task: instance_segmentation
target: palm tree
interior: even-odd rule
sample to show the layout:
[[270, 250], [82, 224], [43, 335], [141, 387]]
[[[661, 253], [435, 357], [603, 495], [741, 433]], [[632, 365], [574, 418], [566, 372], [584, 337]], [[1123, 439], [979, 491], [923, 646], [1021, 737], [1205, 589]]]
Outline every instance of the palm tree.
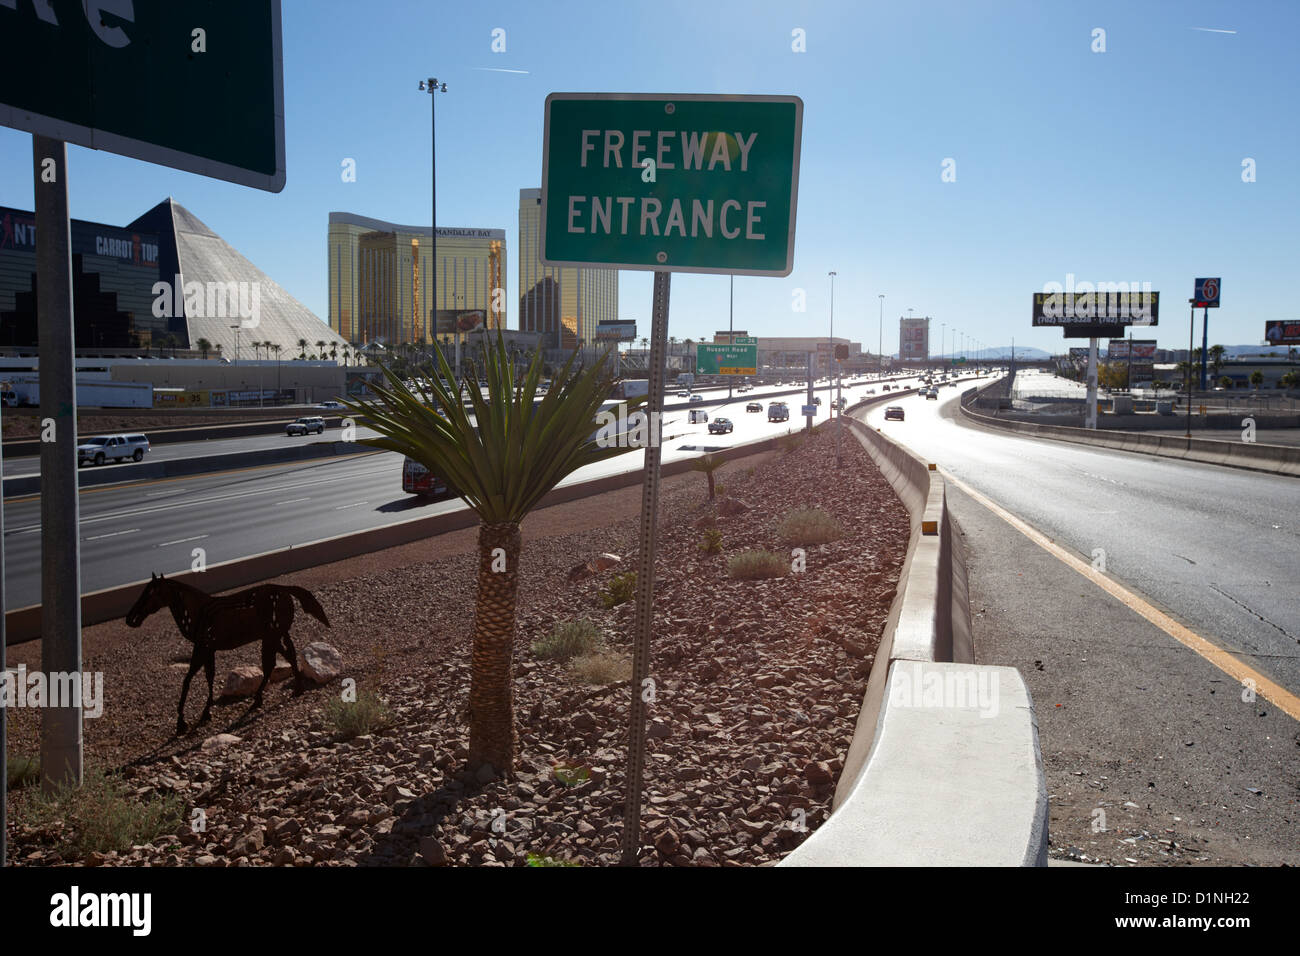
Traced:
[[305, 338], [299, 338], [296, 343], [300, 350], [299, 358], [305, 359], [306, 355], [306, 348], [308, 344]]
[[330, 350], [330, 356], [331, 360], [337, 362], [339, 348], [337, 343], [331, 343]]
[[1225, 347], [1221, 345], [1214, 345], [1210, 347], [1209, 354], [1210, 362], [1212, 363], [1214, 375], [1218, 377], [1221, 370], [1221, 364], [1225, 354]]
[[[480, 369], [471, 366], [457, 386], [448, 387], [455, 374], [441, 348], [435, 349], [439, 375], [421, 376], [414, 393], [388, 368], [382, 369], [387, 385], [372, 385], [377, 402], [343, 401], [355, 415], [365, 416], [382, 437], [362, 440], [369, 445], [407, 455], [443, 477], [479, 516], [477, 589], [469, 702], [469, 769], [476, 771], [486, 765], [508, 775], [513, 769], [516, 747], [513, 712], [512, 659], [519, 580], [520, 522], [561, 480], [583, 466], [606, 459], [627, 450], [616, 445], [601, 447], [594, 440], [595, 417], [613, 384], [603, 355], [591, 368], [578, 372], [572, 355], [544, 398], [536, 397], [543, 370], [540, 354], [536, 354], [522, 380], [515, 377], [500, 330], [493, 345], [484, 349], [481, 371], [487, 382], [486, 398], [476, 385]], [[640, 408], [646, 399], [639, 397], [624, 404], [629, 411]]]
[[1257, 391], [1264, 382], [1264, 374], [1258, 369], [1250, 374], [1249, 382], [1253, 385]]
[[317, 356], [318, 359], [323, 359], [324, 348], [326, 344], [324, 340], [317, 340], [314, 344], [318, 351]]
[[210, 351], [212, 350], [212, 345], [210, 341], [205, 338], [198, 338], [195, 344], [201, 354], [201, 358], [206, 360]]
[[717, 470], [727, 463], [724, 459], [717, 458], [711, 454], [707, 454], [691, 460], [689, 466], [690, 470], [702, 473], [706, 475], [708, 486], [708, 498], [711, 502], [715, 497], [715, 474]]

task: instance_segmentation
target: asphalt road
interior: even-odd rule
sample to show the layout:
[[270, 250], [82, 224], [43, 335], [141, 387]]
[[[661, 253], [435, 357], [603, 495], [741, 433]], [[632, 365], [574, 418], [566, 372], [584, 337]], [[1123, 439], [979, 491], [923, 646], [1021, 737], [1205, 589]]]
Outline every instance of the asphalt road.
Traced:
[[868, 423], [885, 431], [1087, 561], [1103, 551], [1107, 573], [1143, 595], [1183, 624], [1230, 650], [1293, 693], [1300, 692], [1300, 627], [1295, 618], [1296, 595], [1300, 587], [1300, 483], [1293, 478], [1022, 437], [967, 425], [958, 413], [957, 388], [937, 402], [913, 396], [902, 399], [906, 420], [885, 422], [881, 408], [866, 414]]
[[[391, 453], [376, 452], [333, 459], [260, 467], [178, 479], [149, 480], [84, 488], [80, 495], [82, 593], [146, 579], [151, 572], [172, 572], [190, 568], [197, 547], [210, 565], [275, 549], [463, 507], [459, 500], [428, 502], [401, 491], [401, 457]], [[798, 396], [788, 397], [792, 415], [787, 423], [768, 423], [766, 413], [747, 413], [744, 406], [753, 400], [766, 404], [772, 388], [736, 395], [731, 403], [705, 399], [709, 418], [728, 417], [736, 424], [732, 434], [710, 435], [707, 423], [689, 424], [683, 403], [664, 411], [665, 463], [801, 429]], [[40, 504], [38, 495], [5, 501], [6, 609], [40, 603]], [[642, 456], [634, 451], [580, 471], [565, 483], [642, 468]], [[300, 439], [266, 436], [196, 444], [205, 448], [234, 443], [241, 449]], [[876, 383], [843, 390], [852, 403]], [[824, 417], [831, 399], [823, 386], [818, 421]], [[161, 445], [158, 454], [185, 448]]]

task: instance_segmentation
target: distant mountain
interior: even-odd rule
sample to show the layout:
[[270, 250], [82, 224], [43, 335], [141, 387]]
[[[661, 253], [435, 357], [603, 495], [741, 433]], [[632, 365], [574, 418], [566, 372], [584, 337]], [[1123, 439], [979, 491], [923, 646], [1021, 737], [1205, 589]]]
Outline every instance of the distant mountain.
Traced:
[[1232, 359], [1247, 356], [1256, 357], [1261, 356], [1287, 358], [1291, 347], [1283, 346], [1237, 345], [1228, 346], [1224, 345], [1225, 357]]
[[[965, 354], [969, 362], [973, 363], [977, 361], [1009, 361], [1012, 355], [1012, 346], [985, 348], [977, 351], [973, 349], [969, 353], [956, 353], [956, 358]], [[1031, 361], [1042, 361], [1051, 359], [1051, 354], [1040, 349], [1029, 347], [1015, 347], [1014, 352], [1016, 358]], [[949, 354], [931, 356], [932, 360], [936, 360], [954, 357], [950, 352]], [[891, 357], [897, 360], [899, 355], [895, 352]]]

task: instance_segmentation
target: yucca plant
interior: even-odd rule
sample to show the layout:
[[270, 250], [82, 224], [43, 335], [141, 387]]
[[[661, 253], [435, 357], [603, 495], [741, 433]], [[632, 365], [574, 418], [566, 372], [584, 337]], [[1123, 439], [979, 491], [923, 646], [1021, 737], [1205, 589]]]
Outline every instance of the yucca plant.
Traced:
[[[598, 445], [595, 439], [596, 416], [614, 383], [603, 354], [590, 368], [577, 368], [571, 356], [544, 397], [536, 398], [544, 367], [539, 350], [522, 376], [518, 377], [499, 329], [495, 342], [484, 347], [482, 369], [471, 364], [454, 391], [444, 383], [455, 382], [455, 374], [438, 344], [433, 345], [437, 376], [420, 373], [411, 390], [387, 368], [382, 369], [387, 385], [372, 384], [377, 401], [343, 403], [383, 437], [363, 439], [362, 443], [407, 455], [446, 480], [479, 516], [479, 556], [469, 704], [469, 768], [474, 771], [486, 764], [505, 774], [512, 772], [516, 743], [513, 718], [512, 653], [515, 634], [521, 521], [560, 481], [578, 469], [628, 450], [620, 444]], [[645, 404], [644, 395], [625, 402], [623, 417]], [[481, 376], [488, 384], [485, 398], [476, 384]]]

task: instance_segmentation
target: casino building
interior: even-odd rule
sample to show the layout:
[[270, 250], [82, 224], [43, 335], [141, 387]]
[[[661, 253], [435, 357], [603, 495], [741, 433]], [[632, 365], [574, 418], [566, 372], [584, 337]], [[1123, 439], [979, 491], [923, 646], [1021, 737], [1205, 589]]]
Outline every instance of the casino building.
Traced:
[[[103, 352], [169, 349], [198, 350], [205, 342], [208, 353], [237, 360], [256, 356], [253, 343], [277, 345], [285, 361], [309, 352], [330, 352], [346, 344], [327, 325], [179, 203], [168, 198], [125, 227], [71, 220], [75, 348]], [[0, 207], [0, 349], [34, 349], [37, 345], [35, 217], [31, 212]]]
[[588, 346], [596, 342], [596, 331], [599, 324], [618, 320], [618, 269], [559, 267], [545, 266], [541, 260], [541, 189], [520, 189], [519, 212], [519, 326], [521, 330], [543, 333], [544, 340], [550, 348], [574, 349], [579, 341]]
[[[334, 332], [355, 345], [429, 344], [436, 336], [441, 342], [479, 327], [506, 328], [505, 231], [500, 229], [438, 227], [435, 247], [429, 227], [402, 225], [344, 212], [330, 212], [328, 230], [329, 323]], [[435, 288], [432, 257], [437, 254], [437, 279]]]

